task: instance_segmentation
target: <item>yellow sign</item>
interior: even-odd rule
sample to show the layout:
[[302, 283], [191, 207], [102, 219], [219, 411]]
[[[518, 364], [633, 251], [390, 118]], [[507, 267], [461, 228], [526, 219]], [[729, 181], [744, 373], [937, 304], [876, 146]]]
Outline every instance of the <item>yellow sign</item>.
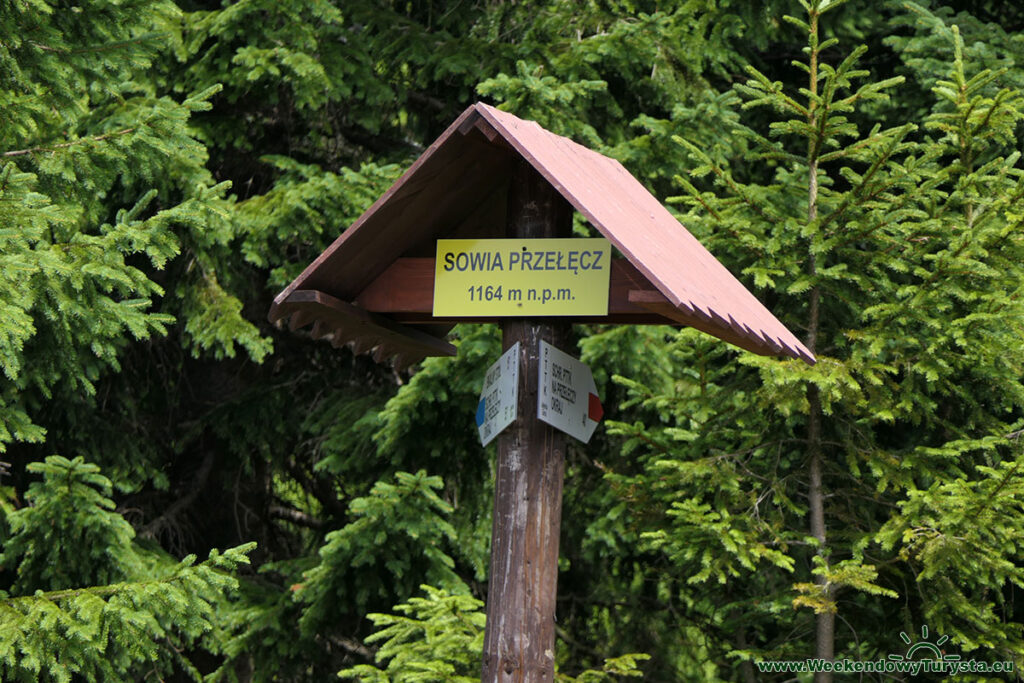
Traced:
[[434, 317], [600, 316], [607, 315], [611, 264], [611, 245], [606, 239], [545, 239], [437, 240], [433, 309]]

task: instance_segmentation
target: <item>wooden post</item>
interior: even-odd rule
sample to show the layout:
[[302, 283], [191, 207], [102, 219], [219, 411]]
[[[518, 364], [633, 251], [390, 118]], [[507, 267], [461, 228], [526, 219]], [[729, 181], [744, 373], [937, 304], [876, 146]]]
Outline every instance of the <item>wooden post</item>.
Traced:
[[[540, 421], [537, 416], [537, 389], [540, 339], [560, 348], [566, 349], [572, 327], [567, 322], [538, 319], [506, 319], [502, 324], [504, 350], [521, 341], [520, 356], [518, 419], [499, 438], [486, 627], [483, 656], [482, 683], [540, 683], [554, 680], [555, 615], [561, 507], [566, 437], [563, 433]], [[507, 206], [506, 237], [521, 238], [570, 237], [572, 209], [556, 190], [523, 160], [511, 177]]]

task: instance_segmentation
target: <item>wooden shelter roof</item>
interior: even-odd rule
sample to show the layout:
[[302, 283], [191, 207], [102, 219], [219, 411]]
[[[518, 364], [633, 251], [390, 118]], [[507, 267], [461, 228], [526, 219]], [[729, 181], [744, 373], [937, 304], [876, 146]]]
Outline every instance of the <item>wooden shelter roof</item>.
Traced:
[[392, 356], [403, 366], [427, 356], [455, 353], [442, 338], [457, 320], [439, 320], [431, 317], [433, 258], [437, 238], [504, 238], [505, 194], [513, 166], [523, 158], [626, 257], [613, 262], [609, 315], [603, 321], [629, 323], [663, 323], [688, 325], [758, 354], [792, 356], [813, 364], [815, 356], [674, 218], [620, 163], [535, 124], [481, 103], [470, 106], [350, 228], [346, 231], [276, 297], [269, 316], [272, 322], [290, 315], [292, 328], [314, 322], [314, 336], [332, 335], [334, 344], [352, 343], [356, 351], [374, 350], [377, 361]]

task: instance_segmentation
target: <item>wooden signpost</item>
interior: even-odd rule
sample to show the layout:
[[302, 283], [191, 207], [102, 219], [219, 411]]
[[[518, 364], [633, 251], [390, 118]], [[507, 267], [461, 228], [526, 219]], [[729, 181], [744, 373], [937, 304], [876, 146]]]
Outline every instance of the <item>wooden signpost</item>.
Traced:
[[[289, 317], [292, 330], [313, 323], [313, 335], [404, 367], [429, 355], [454, 355], [456, 349], [442, 339], [456, 321], [499, 321], [505, 350], [518, 348], [515, 393], [493, 382], [492, 400], [516, 394], [516, 418], [509, 425], [481, 399], [476, 424], [500, 428], [482, 680], [488, 683], [553, 681], [555, 661], [555, 607], [566, 430], [586, 441], [602, 411], [590, 385], [579, 383], [579, 362], [565, 356], [573, 322], [689, 325], [755, 353], [787, 356], [813, 363], [815, 357], [697, 242], [620, 164], [531, 123], [479, 103], [468, 108], [386, 193], [277, 297], [268, 317], [274, 322]], [[571, 240], [573, 209], [582, 213], [605, 240]], [[624, 257], [612, 261], [611, 245]], [[494, 434], [482, 429], [481, 438], [487, 442]]]
[[[502, 321], [503, 349], [520, 344], [519, 420], [499, 436], [486, 628], [484, 644], [482, 681], [550, 681], [554, 672], [554, 625], [560, 524], [566, 435], [536, 418], [540, 341], [565, 348], [572, 330], [568, 322], [539, 318], [518, 318]], [[572, 207], [525, 161], [514, 170], [508, 196], [507, 229], [511, 238], [565, 238], [571, 231]]]

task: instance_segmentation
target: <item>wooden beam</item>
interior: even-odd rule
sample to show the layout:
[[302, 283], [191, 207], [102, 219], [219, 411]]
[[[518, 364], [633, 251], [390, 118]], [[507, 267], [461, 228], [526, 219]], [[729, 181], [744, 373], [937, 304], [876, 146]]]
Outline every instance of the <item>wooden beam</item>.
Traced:
[[292, 332], [303, 327], [311, 322], [314, 322], [314, 318], [313, 314], [307, 311], [296, 311], [291, 317], [289, 321], [289, 328]]
[[[435, 259], [430, 257], [418, 258], [399, 258], [356, 297], [356, 303], [365, 310], [387, 315], [397, 322], [407, 324], [474, 322], [500, 322], [500, 318], [434, 318], [432, 314]], [[646, 301], [659, 302], [671, 308], [671, 303], [633, 266], [626, 259], [613, 259], [610, 276], [609, 309], [607, 316], [591, 316], [574, 318], [574, 322], [586, 324], [610, 323], [633, 324], [678, 324], [676, 319], [667, 317], [648, 307], [630, 301], [630, 293], [638, 290], [646, 292]]]
[[[432, 314], [435, 258], [405, 257], [396, 261], [358, 295], [353, 306], [317, 290], [298, 290], [272, 309], [271, 319], [278, 320], [291, 315], [292, 330], [314, 322], [312, 336], [317, 339], [332, 333], [334, 346], [352, 342], [356, 354], [378, 349], [376, 356], [400, 356], [403, 363], [415, 362], [427, 356], [455, 355], [454, 347], [436, 336], [417, 329], [419, 325], [454, 324], [458, 322], [502, 322], [502, 318], [434, 318]], [[765, 346], [772, 346], [777, 353], [785, 350], [774, 339], [758, 336], [733, 322], [676, 307], [625, 259], [613, 259], [610, 279], [608, 315], [574, 318], [573, 322], [585, 324], [663, 324], [689, 326], [755, 353], [764, 353]], [[555, 324], [562, 319], [544, 319]]]
[[763, 353], [764, 342], [758, 343], [753, 340], [739, 334], [730, 326], [715, 323], [697, 315], [685, 312], [675, 307], [659, 293], [654, 297], [649, 291], [635, 290], [628, 292], [628, 298], [632, 304], [646, 309], [682, 325], [692, 327], [739, 347], [757, 353]]
[[417, 359], [427, 356], [455, 356], [456, 348], [443, 340], [417, 329], [400, 324], [389, 318], [343, 301], [317, 290], [296, 290], [272, 309], [272, 319], [278, 320], [292, 314], [314, 319], [314, 338], [333, 333], [335, 346], [352, 341], [356, 347], [366, 351], [379, 346], [378, 356], [401, 355], [404, 362], [413, 357]]

